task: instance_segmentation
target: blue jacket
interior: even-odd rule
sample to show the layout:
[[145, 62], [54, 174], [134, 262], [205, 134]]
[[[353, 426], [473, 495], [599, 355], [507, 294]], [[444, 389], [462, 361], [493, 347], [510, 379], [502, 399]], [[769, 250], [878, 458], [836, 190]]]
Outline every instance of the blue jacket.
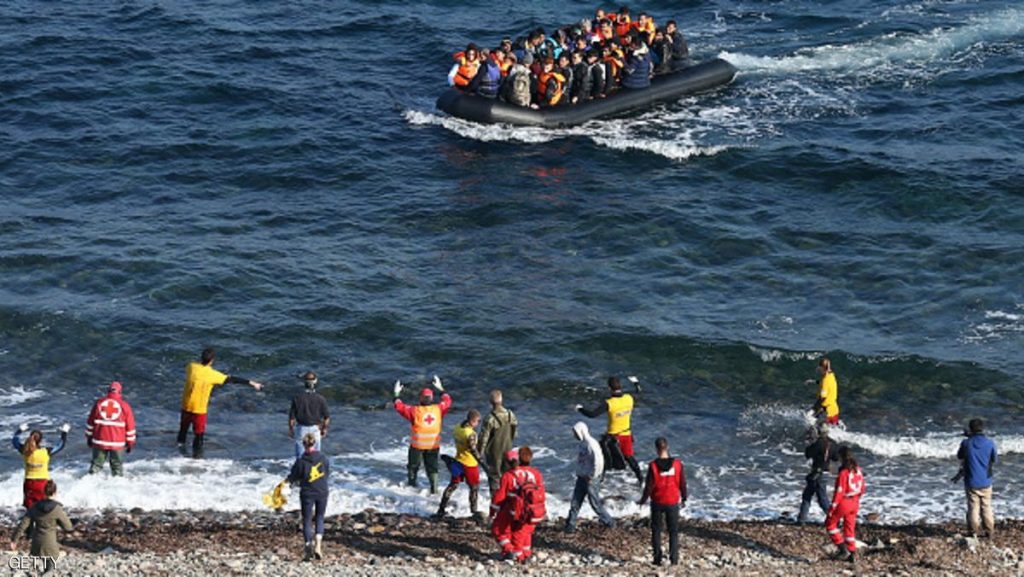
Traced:
[[651, 61], [651, 55], [650, 50], [644, 50], [641, 54], [634, 53], [628, 59], [623, 70], [621, 84], [624, 88], [637, 89], [642, 89], [650, 86]]
[[964, 478], [965, 487], [969, 489], [984, 489], [992, 486], [992, 468], [998, 461], [995, 443], [983, 434], [973, 434], [962, 442], [957, 457], [964, 460], [965, 473]]
[[328, 480], [329, 476], [329, 461], [323, 454], [317, 451], [305, 452], [305, 453], [295, 461], [287, 480], [292, 484], [300, 484], [300, 498], [326, 498], [329, 494]]

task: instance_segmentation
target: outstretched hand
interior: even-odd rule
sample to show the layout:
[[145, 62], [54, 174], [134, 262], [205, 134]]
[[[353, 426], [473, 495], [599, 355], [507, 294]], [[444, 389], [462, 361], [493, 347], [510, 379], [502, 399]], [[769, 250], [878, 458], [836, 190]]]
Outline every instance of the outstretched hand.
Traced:
[[66, 434], [70, 431], [71, 427], [72, 426], [68, 423], [63, 423], [59, 428], [62, 434]]
[[393, 390], [394, 397], [397, 398], [400, 396], [403, 389], [404, 388], [400, 380], [396, 380]]
[[258, 391], [262, 390], [264, 386], [263, 384], [258, 382], [252, 381], [251, 384], [254, 390]]
[[22, 423], [19, 427], [19, 431], [24, 432], [28, 431], [30, 427], [28, 423]]
[[639, 379], [635, 376], [629, 376], [628, 375], [627, 380], [633, 384], [635, 388], [638, 393], [642, 392], [642, 389], [639, 383]]
[[434, 375], [433, 378], [433, 386], [440, 392], [445, 392], [441, 379], [436, 375]]

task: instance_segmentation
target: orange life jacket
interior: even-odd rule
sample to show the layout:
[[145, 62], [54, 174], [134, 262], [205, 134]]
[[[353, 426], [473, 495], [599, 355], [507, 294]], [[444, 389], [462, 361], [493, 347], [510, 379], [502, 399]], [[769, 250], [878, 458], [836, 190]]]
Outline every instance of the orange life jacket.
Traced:
[[468, 85], [477, 73], [479, 66], [479, 61], [475, 60], [471, 62], [467, 60], [464, 52], [459, 52], [454, 55], [454, 60], [460, 64], [454, 80], [454, 84], [459, 87], [464, 87]]
[[610, 67], [610, 75], [611, 79], [617, 80], [619, 77], [619, 71], [621, 67], [620, 59], [619, 61], [614, 54], [602, 59], [602, 61], [608, 63]]
[[411, 439], [410, 444], [412, 448], [422, 450], [431, 450], [439, 447], [442, 423], [442, 413], [440, 407], [434, 403], [429, 405], [418, 405], [413, 410], [413, 418], [411, 424]]
[[500, 58], [496, 53], [492, 53], [491, 57], [498, 66], [501, 73], [501, 78], [507, 77], [510, 70], [512, 66], [512, 62], [510, 58]]
[[560, 73], [552, 71], [553, 72], [542, 72], [538, 78], [538, 93], [542, 100], [547, 100], [547, 89], [548, 81], [553, 78], [556, 82], [555, 92], [550, 99], [549, 105], [556, 105], [561, 99], [564, 89], [565, 77]]
[[632, 26], [632, 23], [629, 17], [630, 16], [626, 16], [624, 22], [620, 21], [617, 16], [614, 22], [614, 25], [616, 36], [621, 37], [628, 35], [630, 30]]

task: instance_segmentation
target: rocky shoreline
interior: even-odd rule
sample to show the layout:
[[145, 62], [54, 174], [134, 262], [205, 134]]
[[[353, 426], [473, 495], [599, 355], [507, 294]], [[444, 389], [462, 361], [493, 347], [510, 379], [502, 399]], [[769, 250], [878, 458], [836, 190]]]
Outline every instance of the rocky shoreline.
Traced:
[[[468, 518], [436, 520], [408, 515], [369, 512], [328, 517], [325, 546], [328, 559], [314, 563], [302, 562], [298, 514], [290, 513], [149, 512], [109, 512], [79, 520], [75, 531], [63, 537], [64, 556], [60, 557], [55, 575], [129, 576], [133, 575], [190, 577], [199, 575], [296, 576], [335, 574], [366, 576], [473, 575], [503, 573], [561, 576], [568, 574], [605, 575], [795, 575], [808, 576], [843, 575], [1024, 575], [1024, 520], [1000, 521], [994, 539], [965, 538], [962, 526], [954, 524], [881, 525], [867, 522], [858, 529], [858, 537], [865, 543], [856, 565], [827, 560], [825, 530], [819, 525], [798, 526], [781, 522], [751, 521], [720, 522], [687, 520], [681, 524], [681, 564], [674, 568], [652, 566], [647, 518], [623, 519], [615, 529], [603, 529], [595, 523], [582, 522], [576, 534], [564, 535], [555, 521], [539, 527], [534, 540], [535, 558], [525, 566], [513, 566], [497, 559], [496, 548], [485, 528]], [[3, 565], [12, 568], [12, 553], [4, 554]], [[22, 540], [19, 554], [27, 554], [27, 542]], [[15, 569], [13, 575], [38, 574]]]

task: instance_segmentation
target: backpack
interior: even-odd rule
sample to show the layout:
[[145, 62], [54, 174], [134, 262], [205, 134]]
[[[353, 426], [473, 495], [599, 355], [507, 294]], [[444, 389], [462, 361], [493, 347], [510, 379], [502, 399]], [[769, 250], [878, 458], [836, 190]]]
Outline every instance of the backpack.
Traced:
[[524, 107], [530, 105], [530, 79], [529, 74], [521, 72], [511, 76], [511, 88], [509, 96], [509, 101], [513, 104]]
[[518, 489], [518, 496], [514, 513], [514, 517], [516, 521], [522, 523], [537, 524], [544, 520], [546, 516], [546, 496], [544, 488], [532, 481], [528, 480], [520, 485]]

